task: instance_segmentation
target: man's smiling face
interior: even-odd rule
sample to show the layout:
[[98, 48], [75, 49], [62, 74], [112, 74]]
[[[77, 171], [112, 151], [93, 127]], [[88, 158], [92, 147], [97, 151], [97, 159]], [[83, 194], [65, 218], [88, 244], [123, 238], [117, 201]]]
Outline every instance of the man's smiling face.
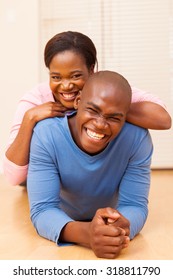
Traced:
[[108, 71], [103, 71], [93, 75], [87, 82], [84, 87], [81, 96], [77, 97], [75, 104], [76, 109], [78, 110], [76, 115], [71, 126], [71, 130], [74, 140], [79, 147], [85, 152], [92, 155], [96, 154], [102, 151], [106, 147], [108, 143], [118, 135], [124, 124], [126, 118], [126, 114], [129, 108], [131, 99], [131, 91], [129, 85], [124, 85], [125, 81], [120, 78], [116, 73]]

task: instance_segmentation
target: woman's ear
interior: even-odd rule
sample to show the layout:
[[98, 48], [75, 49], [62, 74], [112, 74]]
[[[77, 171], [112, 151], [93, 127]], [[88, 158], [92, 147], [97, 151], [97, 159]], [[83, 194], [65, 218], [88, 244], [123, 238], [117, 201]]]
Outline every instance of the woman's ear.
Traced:
[[74, 101], [74, 109], [77, 110], [78, 108], [78, 107], [80, 100], [81, 96], [81, 92], [80, 90]]

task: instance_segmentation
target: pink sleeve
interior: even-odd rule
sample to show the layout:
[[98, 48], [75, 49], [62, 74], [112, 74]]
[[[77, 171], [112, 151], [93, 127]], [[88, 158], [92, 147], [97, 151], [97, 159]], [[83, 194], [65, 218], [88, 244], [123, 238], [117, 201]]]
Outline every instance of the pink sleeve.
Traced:
[[[44, 103], [49, 101], [53, 101], [53, 97], [48, 85], [48, 83], [43, 83], [34, 88], [32, 91], [30, 91], [23, 96], [19, 102], [13, 121], [11, 129], [9, 138], [6, 149], [7, 150], [8, 148], [13, 142], [17, 135], [21, 125], [23, 118], [24, 115], [26, 111], [36, 106]], [[23, 166], [19, 166], [12, 162], [5, 156], [4, 155], [3, 164], [3, 170], [4, 174], [9, 182], [13, 185], [17, 185], [25, 181], [27, 176], [28, 169], [28, 165]]]
[[22, 183], [22, 182], [26, 181], [28, 169], [28, 165], [23, 166], [19, 166], [12, 162], [8, 160], [6, 156], [4, 156], [3, 162], [4, 174], [11, 185], [17, 185]]
[[9, 139], [7, 144], [7, 148], [12, 144], [17, 135], [21, 125], [25, 112], [30, 109], [36, 106], [36, 105], [27, 101], [25, 101], [21, 100], [18, 105], [17, 110], [14, 117], [12, 125], [10, 131]]
[[132, 86], [131, 85], [132, 91], [132, 103], [142, 102], [146, 101], [155, 103], [161, 106], [166, 110], [167, 110], [165, 105], [161, 99], [156, 96], [145, 91], [143, 91], [139, 89]]
[[[3, 162], [3, 171], [5, 176], [12, 186], [13, 185], [17, 185], [25, 181], [27, 176], [28, 166], [19, 166], [9, 160], [8, 159], [5, 155], [4, 157]], [[7, 150], [8, 148], [13, 142], [17, 135], [20, 128], [21, 123], [25, 112], [29, 109], [33, 107], [34, 105], [27, 102], [20, 101], [14, 118], [12, 128], [11, 126], [10, 134], [6, 149]]]
[[7, 146], [7, 148], [12, 144], [17, 135], [19, 130], [25, 113], [30, 109], [34, 107], [50, 101], [54, 101], [53, 96], [50, 90], [48, 83], [47, 82], [45, 83], [39, 84], [39, 85], [30, 91], [25, 94], [21, 99], [18, 104], [18, 106], [15, 114], [10, 132], [9, 140]]

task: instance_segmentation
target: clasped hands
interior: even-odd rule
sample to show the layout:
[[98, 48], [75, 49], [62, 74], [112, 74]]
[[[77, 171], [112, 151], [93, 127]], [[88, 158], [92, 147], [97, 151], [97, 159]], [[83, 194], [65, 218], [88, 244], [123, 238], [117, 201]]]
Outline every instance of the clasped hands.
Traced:
[[107, 258], [112, 259], [118, 256], [118, 255], [122, 249], [128, 246], [130, 240], [129, 236], [130, 232], [130, 224], [128, 220], [116, 210], [109, 207], [97, 210], [95, 215], [93, 219], [90, 223], [90, 228], [89, 233], [90, 239], [89, 243], [96, 256], [102, 258]]
[[118, 256], [118, 255], [122, 249], [127, 247], [130, 240], [129, 236], [130, 232], [130, 224], [128, 220], [121, 214], [116, 210], [112, 208], [108, 207], [106, 208], [102, 208], [97, 210], [93, 218], [90, 222], [80, 221], [75, 221], [69, 222], [65, 225], [60, 234], [59, 241], [64, 242], [70, 242], [82, 245], [83, 246], [91, 248], [97, 257], [102, 258], [112, 259]]

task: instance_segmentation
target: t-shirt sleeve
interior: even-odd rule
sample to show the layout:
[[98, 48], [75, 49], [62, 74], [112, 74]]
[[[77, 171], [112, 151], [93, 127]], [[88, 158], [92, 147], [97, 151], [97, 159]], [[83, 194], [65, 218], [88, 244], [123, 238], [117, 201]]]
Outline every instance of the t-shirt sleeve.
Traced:
[[151, 158], [153, 150], [153, 146], [152, 143], [151, 138], [148, 131], [146, 129], [146, 133], [139, 142], [134, 144], [133, 152], [119, 187], [118, 207], [117, 208], [119, 212], [127, 218], [130, 222], [130, 238], [132, 239], [135, 235], [139, 233], [143, 227], [146, 221], [148, 213], [148, 198], [150, 186], [150, 170]]
[[54, 160], [54, 156], [55, 152], [48, 135], [47, 129], [42, 128], [41, 132], [37, 129], [33, 134], [30, 151], [30, 161], [27, 182], [27, 186], [29, 202], [30, 206], [31, 220], [39, 235], [55, 242], [58, 243], [61, 230], [68, 222], [73, 221], [61, 208], [60, 197], [60, 179], [58, 166]]

